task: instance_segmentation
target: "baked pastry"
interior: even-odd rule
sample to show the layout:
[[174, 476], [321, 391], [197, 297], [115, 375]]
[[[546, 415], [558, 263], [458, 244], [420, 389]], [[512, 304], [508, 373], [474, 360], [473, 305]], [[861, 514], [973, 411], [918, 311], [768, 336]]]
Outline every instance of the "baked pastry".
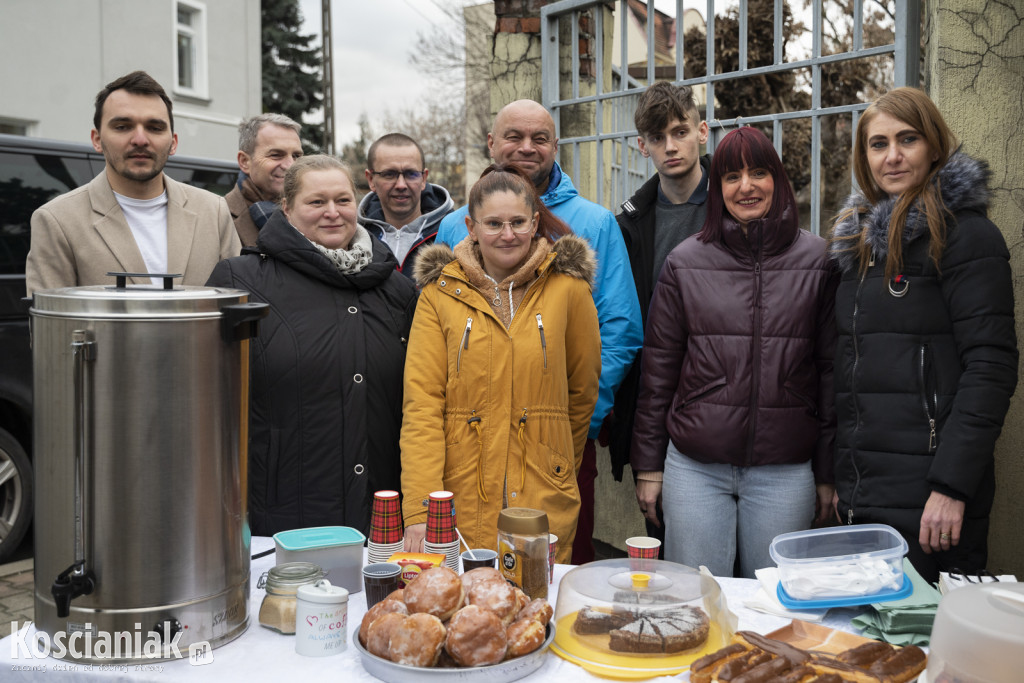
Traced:
[[687, 606], [661, 610], [651, 609], [637, 612], [624, 610], [608, 612], [588, 607], [579, 610], [573, 629], [579, 635], [609, 634], [609, 648], [614, 651], [629, 653], [676, 653], [703, 645], [709, 635], [710, 621], [706, 613], [700, 608]]
[[734, 636], [731, 644], [693, 662], [690, 671], [691, 683], [716, 683], [720, 681], [735, 683], [906, 683], [919, 675], [926, 665], [926, 657], [921, 649], [915, 646], [899, 648], [883, 643], [869, 643], [835, 655], [802, 650], [751, 632], [741, 631]]
[[516, 595], [517, 603], [517, 613], [527, 606], [531, 602], [531, 598], [520, 588], [518, 586], [514, 586], [514, 591]]
[[524, 607], [520, 609], [515, 618], [516, 621], [524, 619], [531, 619], [537, 621], [543, 626], [547, 625], [553, 615], [553, 610], [549, 602], [541, 597], [530, 602]]
[[408, 617], [392, 630], [387, 657], [395, 663], [419, 667], [433, 667], [437, 661], [446, 637], [446, 630], [440, 619], [433, 615], [425, 613], [417, 613]]
[[398, 612], [389, 612], [375, 619], [368, 627], [365, 647], [370, 653], [388, 660], [391, 636], [394, 629], [409, 617]]
[[396, 600], [400, 602], [404, 602], [404, 589], [400, 588], [387, 595], [384, 599], [389, 599]]
[[475, 605], [494, 613], [501, 621], [505, 627], [512, 622], [518, 611], [518, 604], [514, 588], [504, 580], [495, 580], [485, 579], [474, 582], [466, 598], [467, 605]]
[[478, 567], [462, 574], [460, 577], [464, 586], [465, 593], [468, 593], [473, 584], [482, 580], [495, 580], [506, 581], [500, 572], [492, 567]]
[[508, 645], [506, 657], [510, 659], [524, 655], [537, 650], [546, 639], [546, 627], [536, 620], [529, 618], [515, 620], [506, 630], [506, 637]]
[[588, 635], [609, 633], [611, 630], [620, 628], [636, 619], [636, 613], [629, 611], [608, 611], [586, 606], [578, 611], [576, 620], [573, 625], [573, 631], [580, 635]]
[[367, 643], [367, 636], [369, 627], [373, 621], [384, 614], [395, 612], [408, 616], [409, 612], [408, 608], [405, 603], [395, 600], [385, 599], [375, 605], [367, 611], [362, 620], [359, 632], [359, 642], [365, 647]]
[[446, 566], [428, 568], [419, 573], [404, 589], [405, 603], [411, 613], [427, 613], [439, 618], [442, 622], [449, 620], [452, 616], [463, 604], [465, 596], [462, 582], [457, 574]]
[[445, 648], [459, 666], [469, 667], [490, 665], [501, 662], [505, 657], [507, 646], [507, 640], [505, 628], [497, 615], [476, 605], [468, 605], [456, 613], [450, 621], [445, 644]]

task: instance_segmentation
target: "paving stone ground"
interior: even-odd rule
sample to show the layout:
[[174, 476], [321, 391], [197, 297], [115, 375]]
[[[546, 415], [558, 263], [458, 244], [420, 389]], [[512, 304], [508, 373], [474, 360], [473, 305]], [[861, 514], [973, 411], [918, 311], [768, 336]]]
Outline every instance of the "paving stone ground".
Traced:
[[24, 622], [33, 620], [33, 562], [31, 558], [14, 562], [0, 566], [0, 638], [5, 637], [12, 632], [12, 622], [17, 622], [20, 627]]

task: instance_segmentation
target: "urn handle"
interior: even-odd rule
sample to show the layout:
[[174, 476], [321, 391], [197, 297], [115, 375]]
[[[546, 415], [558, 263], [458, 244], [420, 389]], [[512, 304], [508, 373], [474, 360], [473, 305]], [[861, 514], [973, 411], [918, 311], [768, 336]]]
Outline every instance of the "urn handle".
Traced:
[[229, 344], [238, 341], [242, 341], [257, 336], [258, 332], [258, 321], [269, 314], [269, 305], [261, 302], [247, 302], [223, 306], [220, 310], [222, 315], [221, 324], [221, 334], [224, 341]]

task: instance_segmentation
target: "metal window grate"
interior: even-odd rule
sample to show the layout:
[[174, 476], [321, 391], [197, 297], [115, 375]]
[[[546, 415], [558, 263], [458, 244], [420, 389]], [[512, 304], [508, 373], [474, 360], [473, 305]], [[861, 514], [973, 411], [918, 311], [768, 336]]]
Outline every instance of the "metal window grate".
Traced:
[[[646, 86], [658, 79], [691, 86], [703, 96], [710, 133], [707, 149], [710, 153], [725, 132], [738, 125], [758, 125], [768, 129], [773, 143], [786, 162], [786, 133], [791, 125], [809, 126], [808, 171], [801, 174], [804, 227], [820, 235], [823, 213], [833, 213], [838, 206], [823, 206], [822, 155], [849, 163], [849, 149], [823, 148], [823, 122], [842, 127], [849, 140], [855, 133], [859, 113], [868, 106], [872, 92], [859, 92], [854, 101], [830, 102], [825, 81], [844, 64], [873, 64], [880, 77], [870, 84], [873, 93], [904, 85], [917, 85], [919, 68], [920, 0], [813, 0], [806, 9], [802, 0], [757, 2], [761, 7], [760, 17], [750, 12], [756, 0], [708, 0], [704, 3], [706, 68], [702, 74], [692, 74], [685, 24], [694, 18], [692, 0], [671, 2], [648, 0], [562, 0], [541, 8], [542, 102], [553, 114], [560, 143], [560, 160], [585, 196], [615, 211], [655, 170], [639, 152], [633, 118], [637, 98]], [[791, 77], [808, 99], [807, 106], [749, 114], [719, 111], [717, 96], [751, 78]], [[715, 56], [716, 14], [738, 24], [736, 69], [723, 72]], [[762, 31], [769, 21], [772, 25], [770, 63], [751, 64], [751, 31]], [[874, 25], [891, 33], [891, 40], [865, 46], [867, 19], [879, 12], [883, 22]], [[806, 28], [784, 51], [783, 19], [787, 6], [792, 16]], [[606, 33], [619, 43], [617, 51], [606, 44]], [[852, 173], [846, 172], [845, 183], [852, 183]], [[846, 42], [838, 51], [836, 37]], [[826, 37], [834, 43], [825, 48]]]

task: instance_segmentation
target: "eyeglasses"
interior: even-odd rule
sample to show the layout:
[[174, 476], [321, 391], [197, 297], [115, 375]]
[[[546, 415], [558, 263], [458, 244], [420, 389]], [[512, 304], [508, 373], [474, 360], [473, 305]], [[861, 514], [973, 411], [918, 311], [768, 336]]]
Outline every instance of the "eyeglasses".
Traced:
[[533, 220], [524, 218], [516, 218], [506, 221], [490, 220], [484, 221], [472, 220], [481, 226], [484, 233], [493, 236], [502, 233], [507, 225], [516, 234], [525, 234], [531, 231], [533, 224]]
[[378, 176], [384, 180], [390, 182], [394, 182], [401, 176], [408, 182], [418, 181], [423, 175], [423, 171], [409, 169], [402, 171], [391, 170], [379, 171], [371, 171], [371, 175]]

